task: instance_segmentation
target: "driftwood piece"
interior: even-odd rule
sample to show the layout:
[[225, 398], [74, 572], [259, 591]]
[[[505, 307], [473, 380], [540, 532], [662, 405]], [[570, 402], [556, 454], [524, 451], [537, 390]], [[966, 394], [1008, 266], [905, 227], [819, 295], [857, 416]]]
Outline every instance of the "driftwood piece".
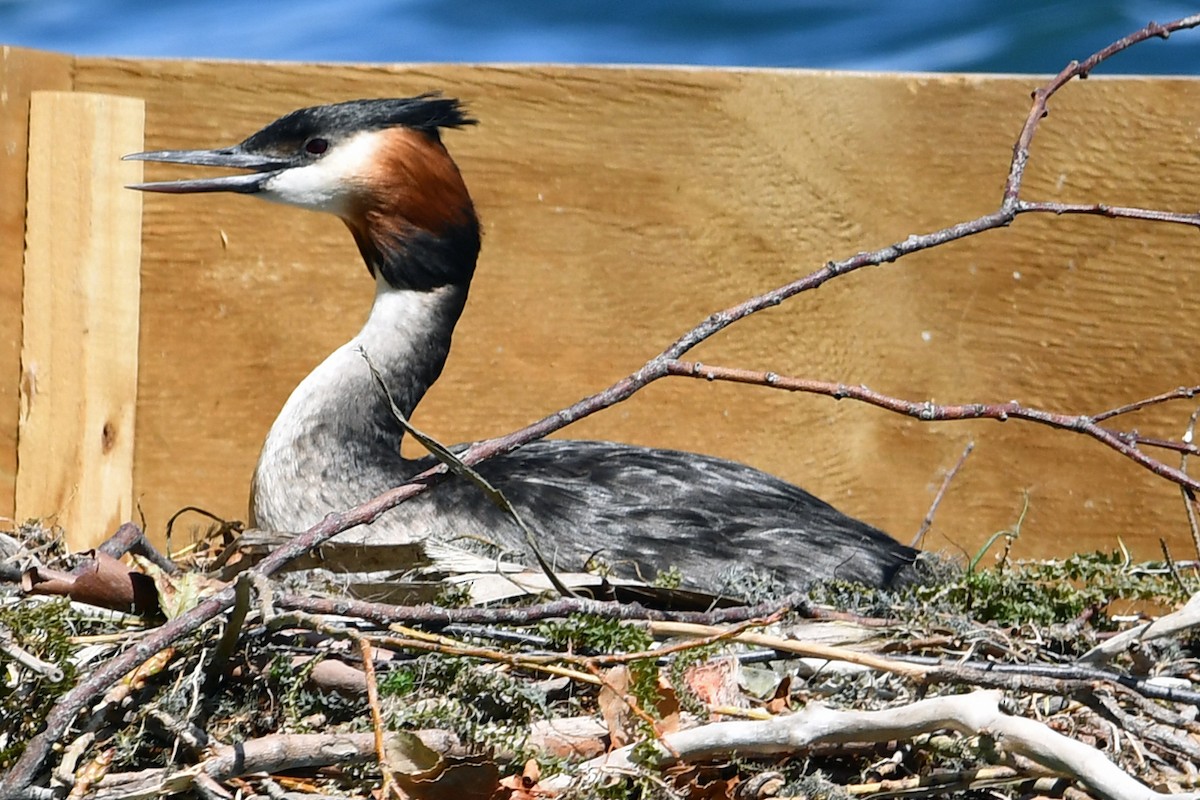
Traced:
[[[355, 734], [281, 734], [268, 736], [234, 745], [215, 747], [207, 759], [183, 770], [153, 769], [105, 776], [92, 787], [91, 797], [106, 800], [159, 797], [172, 792], [184, 792], [193, 787], [201, 775], [218, 782], [255, 772], [271, 773], [291, 769], [314, 768], [338, 764], [362, 763], [375, 757], [374, 735], [370, 733]], [[441, 730], [415, 732], [423, 745], [443, 756], [460, 753], [457, 741]]]
[[[1080, 781], [1093, 795], [1110, 800], [1154, 800], [1168, 796], [1142, 784], [1108, 759], [1102, 751], [1052, 730], [1041, 722], [1007, 714], [1001, 708], [1001, 692], [983, 690], [963, 695], [938, 697], [880, 711], [841, 711], [813, 703], [797, 714], [766, 720], [715, 723], [665, 735], [652, 745], [656, 766], [727, 756], [755, 757], [799, 753], [819, 744], [901, 740], [943, 729], [950, 729], [969, 736], [989, 734], [1003, 752], [1024, 757], [1055, 772]], [[586, 763], [584, 771], [621, 772], [638, 768], [632, 759], [633, 747], [626, 747]], [[1200, 792], [1169, 795], [1177, 799], [1198, 800]]]
[[1136, 626], [1117, 635], [1098, 645], [1080, 657], [1079, 662], [1098, 664], [1106, 663], [1136, 643], [1178, 634], [1196, 627], [1200, 624], [1200, 593], [1193, 595], [1184, 607], [1146, 623]]

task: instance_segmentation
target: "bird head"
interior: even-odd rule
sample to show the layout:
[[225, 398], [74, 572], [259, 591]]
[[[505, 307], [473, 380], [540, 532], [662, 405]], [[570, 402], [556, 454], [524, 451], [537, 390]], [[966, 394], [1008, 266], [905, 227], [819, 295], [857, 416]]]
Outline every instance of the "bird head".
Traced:
[[160, 150], [127, 155], [125, 159], [239, 169], [248, 172], [207, 178], [143, 183], [129, 187], [143, 191], [167, 193], [235, 192], [339, 216], [349, 227], [372, 274], [405, 281], [398, 264], [429, 253], [441, 257], [457, 254], [459, 260], [469, 259], [472, 269], [479, 244], [479, 231], [472, 201], [457, 167], [441, 142], [440, 130], [475, 124], [457, 100], [432, 93], [410, 98], [357, 100], [301, 109], [281, 117], [234, 146], [208, 150]]

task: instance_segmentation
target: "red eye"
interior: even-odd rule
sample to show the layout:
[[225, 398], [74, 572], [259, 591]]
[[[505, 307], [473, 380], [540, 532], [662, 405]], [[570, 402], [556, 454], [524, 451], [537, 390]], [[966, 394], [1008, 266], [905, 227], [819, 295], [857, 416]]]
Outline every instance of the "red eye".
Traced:
[[323, 154], [328, 148], [328, 141], [321, 138], [315, 138], [310, 140], [305, 144], [304, 148], [307, 153], [315, 155]]

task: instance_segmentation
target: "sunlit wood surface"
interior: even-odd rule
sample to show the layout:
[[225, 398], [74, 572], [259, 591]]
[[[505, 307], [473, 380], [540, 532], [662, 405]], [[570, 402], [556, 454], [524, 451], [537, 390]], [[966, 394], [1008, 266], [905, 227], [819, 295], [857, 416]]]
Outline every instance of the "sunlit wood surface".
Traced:
[[[230, 145], [293, 107], [359, 97], [405, 95], [436, 89], [465, 100], [482, 124], [447, 136], [485, 222], [484, 254], [447, 370], [414, 421], [448, 443], [507, 432], [613, 382], [713, 311], [804, 274], [826, 262], [996, 209], [1012, 146], [1038, 78], [630, 68], [298, 65], [77, 58], [67, 71], [73, 89], [145, 98], [147, 149]], [[854, 383], [907, 398], [954, 402], [1011, 400], [1063, 412], [1096, 412], [1200, 379], [1196, 230], [1089, 218], [1022, 217], [1010, 228], [848, 276], [734, 327], [693, 354], [702, 361]], [[337, 220], [232, 195], [145, 198], [135, 498], [156, 535], [172, 511], [190, 503], [227, 517], [243, 517], [257, 448], [292, 386], [364, 320], [373, 290], [348, 233]], [[972, 438], [978, 445], [939, 511], [929, 546], [969, 552], [1025, 514], [1017, 554], [1037, 557], [1125, 543], [1140, 557], [1158, 556], [1160, 536], [1183, 558], [1192, 549], [1178, 489], [1092, 441], [1019, 422], [925, 424], [843, 401], [673, 378], [567, 431], [571, 437], [611, 439], [715, 453], [780, 474], [907, 541], [913, 536], [946, 470]], [[1093, 78], [1062, 91], [1034, 144], [1027, 198], [1112, 203], [1189, 211], [1200, 207], [1200, 81]], [[20, 264], [11, 182], [22, 159], [9, 156], [2, 167], [1, 367], [11, 377], [0, 382], [0, 515], [11, 505], [18, 365], [10, 350], [19, 331], [7, 309], [20, 307], [9, 262]], [[40, 70], [61, 81], [63, 58], [18, 51], [7, 55], [2, 131], [18, 152], [22, 96]], [[1179, 437], [1193, 406], [1183, 403], [1142, 413], [1126, 421], [1143, 433]], [[196, 171], [148, 164], [147, 179], [180, 177]]]

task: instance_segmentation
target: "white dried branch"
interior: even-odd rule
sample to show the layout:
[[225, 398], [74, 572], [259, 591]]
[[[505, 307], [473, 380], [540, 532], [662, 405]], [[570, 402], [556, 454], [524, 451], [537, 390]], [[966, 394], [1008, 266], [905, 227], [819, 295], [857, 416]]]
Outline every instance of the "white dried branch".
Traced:
[[1113, 637], [1085, 653], [1079, 660], [1086, 663], [1105, 663], [1127, 650], [1136, 643], [1179, 634], [1200, 626], [1200, 593], [1196, 593], [1182, 608], [1147, 623], [1136, 626]]
[[[755, 757], [794, 753], [819, 745], [902, 740], [945, 728], [969, 736], [984, 734], [992, 736], [998, 748], [1008, 753], [1023, 756], [1053, 772], [1076, 780], [1095, 796], [1107, 800], [1156, 800], [1166, 797], [1200, 800], [1200, 793], [1164, 794], [1149, 788], [1108, 759], [1103, 752], [1061, 734], [1036, 721], [1004, 713], [1000, 708], [1001, 692], [982, 690], [966, 694], [933, 698], [898, 707], [876, 711], [843, 711], [812, 703], [796, 714], [763, 721], [740, 721], [715, 723], [666, 735], [653, 745], [656, 765], [729, 756]], [[584, 778], [603, 772], [625, 773], [637, 769], [630, 746], [585, 763], [579, 775]]]

